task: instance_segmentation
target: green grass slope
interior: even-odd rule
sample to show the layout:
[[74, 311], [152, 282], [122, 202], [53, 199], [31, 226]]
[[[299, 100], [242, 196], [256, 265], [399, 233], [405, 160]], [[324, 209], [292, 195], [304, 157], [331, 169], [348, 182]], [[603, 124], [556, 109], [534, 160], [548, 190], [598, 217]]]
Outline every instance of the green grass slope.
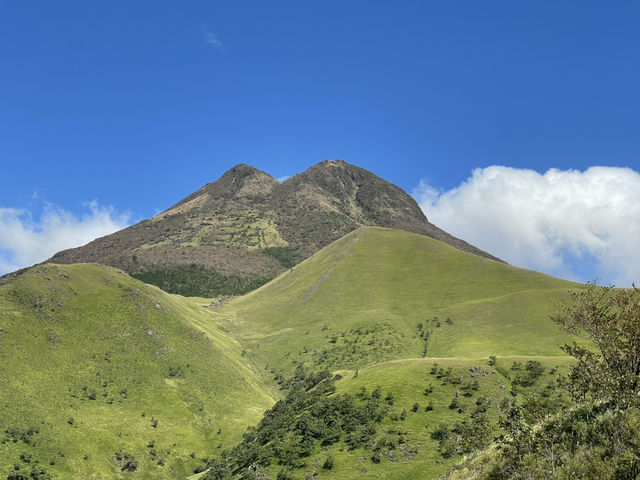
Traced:
[[[87, 264], [37, 266], [0, 288], [0, 478], [160, 478], [184, 478], [203, 466], [203, 458], [227, 458], [236, 478], [342, 478], [435, 479], [475, 448], [470, 439], [487, 441], [501, 432], [498, 421], [506, 401], [534, 399], [541, 413], [562, 403], [556, 377], [572, 362], [559, 348], [570, 339], [549, 318], [555, 300], [561, 300], [575, 284], [468, 254], [425, 236], [369, 226], [352, 232], [255, 291], [225, 302], [171, 295], [110, 268]], [[295, 376], [301, 379], [300, 364], [310, 371], [328, 370], [341, 374], [336, 393], [295, 412], [280, 408], [263, 417], [264, 411], [297, 390], [279, 392], [276, 387]], [[338, 422], [310, 437], [307, 422], [324, 415]], [[526, 385], [529, 361], [540, 362], [543, 373]], [[355, 431], [339, 430], [338, 421], [353, 422], [349, 412], [362, 417]], [[362, 413], [369, 404], [376, 404], [377, 420]], [[248, 426], [257, 425], [237, 448]], [[203, 477], [215, 479], [213, 466]], [[251, 438], [267, 439], [265, 444], [252, 443]], [[260, 464], [259, 475], [247, 469]], [[487, 363], [490, 355], [498, 357], [497, 362]]]
[[559, 346], [568, 339], [549, 318], [555, 300], [561, 300], [576, 284], [531, 271], [521, 269], [463, 252], [427, 237], [396, 230], [368, 227], [352, 232], [256, 291], [235, 299], [217, 309], [217, 317], [241, 342], [251, 358], [277, 375], [289, 373], [300, 361], [313, 368], [355, 369], [394, 359], [455, 357], [473, 359], [511, 355], [563, 356]]
[[[567, 394], [558, 387], [571, 362], [570, 357], [501, 357], [495, 361], [460, 359], [413, 359], [385, 362], [357, 371], [340, 371], [332, 380], [326, 375], [313, 374], [305, 379], [295, 374], [299, 382], [263, 418], [260, 424], [245, 435], [241, 444], [208, 465], [212, 467], [199, 478], [206, 480], [230, 479], [259, 480], [347, 479], [351, 478], [425, 480], [437, 478], [472, 453], [489, 446], [496, 436], [505, 433], [501, 423], [508, 415], [515, 401], [526, 407], [526, 419], [533, 422], [567, 406]], [[335, 393], [327, 382], [333, 382]]]
[[[379, 427], [380, 463], [371, 462], [371, 455], [363, 455], [362, 451], [336, 448], [334, 456], [337, 460], [329, 478], [341, 479], [360, 478], [406, 480], [436, 478], [460, 461], [461, 457], [470, 453], [464, 443], [477, 440], [472, 433], [462, 432], [460, 442], [453, 447], [461, 449], [460, 454], [443, 452], [452, 445], [443, 445], [431, 435], [441, 423], [451, 427], [464, 422], [471, 423], [479, 412], [486, 412], [489, 428], [487, 441], [499, 433], [498, 421], [501, 403], [512, 396], [514, 372], [508, 367], [514, 362], [526, 363], [532, 357], [500, 357], [496, 366], [489, 366], [486, 361], [462, 359], [418, 359], [391, 361], [362, 369], [355, 378], [352, 372], [343, 372], [344, 379], [338, 382], [338, 392], [358, 396], [363, 387], [369, 390], [381, 385], [384, 396], [390, 391], [393, 396], [393, 403], [388, 406], [389, 412]], [[550, 370], [555, 368], [557, 372], [565, 372], [571, 361], [568, 357], [540, 357], [540, 361], [546, 370], [531, 388], [520, 388], [521, 399], [528, 397], [532, 391], [543, 390], [545, 385], [554, 385], [557, 374], [549, 375]], [[440, 378], [431, 372], [434, 362], [443, 370], [453, 372], [448, 376]], [[389, 443], [389, 432], [402, 432], [402, 442]], [[451, 408], [453, 400], [458, 403], [458, 408]], [[428, 394], [424, 393], [427, 387], [432, 391]]]
[[[550, 320], [555, 301], [562, 301], [577, 284], [468, 254], [430, 238], [397, 230], [369, 227], [354, 231], [252, 293], [212, 307], [214, 322], [238, 339], [246, 355], [264, 374], [265, 380], [291, 386], [291, 378], [303, 378], [302, 365], [308, 371], [330, 370], [343, 376], [336, 383], [336, 394], [293, 412], [278, 404], [227, 458], [227, 463], [215, 464], [203, 478], [255, 478], [302, 479], [309, 478], [436, 479], [467, 455], [486, 446], [503, 431], [498, 420], [508, 414], [512, 401], [527, 406], [532, 421], [566, 405], [567, 397], [558, 378], [572, 363], [559, 346], [573, 340]], [[323, 431], [309, 435], [308, 419], [317, 417], [343, 431], [339, 434]], [[363, 420], [362, 409], [373, 402], [377, 417]], [[247, 474], [252, 467], [260, 473]]]
[[156, 288], [144, 284], [113, 268], [79, 264], [37, 266], [0, 288], [0, 478], [184, 478], [202, 463], [202, 458], [237, 442], [247, 427], [257, 422], [274, 400], [242, 354], [242, 348], [238, 343], [211, 323], [209, 314], [198, 301], [167, 294]]

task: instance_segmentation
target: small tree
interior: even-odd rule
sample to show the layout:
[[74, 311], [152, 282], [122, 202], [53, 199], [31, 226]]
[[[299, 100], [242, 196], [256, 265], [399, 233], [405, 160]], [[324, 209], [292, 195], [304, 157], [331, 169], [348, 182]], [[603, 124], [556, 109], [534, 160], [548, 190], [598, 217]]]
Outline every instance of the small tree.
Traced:
[[449, 437], [450, 433], [447, 425], [443, 423], [439, 423], [436, 427], [431, 434], [430, 437], [435, 440], [441, 441], [445, 440]]
[[334, 464], [334, 459], [332, 455], [330, 454], [328, 454], [322, 466], [322, 468], [326, 470], [330, 470], [333, 468]]
[[584, 398], [589, 395], [596, 399], [610, 401], [617, 405], [625, 406], [638, 401], [640, 393], [640, 289], [624, 290], [588, 284], [580, 290], [571, 293], [571, 302], [551, 318], [566, 331], [591, 340], [599, 350], [598, 354], [575, 343], [571, 345], [564, 345], [563, 350], [578, 360], [577, 364], [571, 369], [569, 385], [573, 396]]

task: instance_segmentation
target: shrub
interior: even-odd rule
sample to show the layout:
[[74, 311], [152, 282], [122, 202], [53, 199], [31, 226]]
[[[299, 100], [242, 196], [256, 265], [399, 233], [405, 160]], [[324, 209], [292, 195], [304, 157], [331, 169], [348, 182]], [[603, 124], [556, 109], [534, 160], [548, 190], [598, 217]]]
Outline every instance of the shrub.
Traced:
[[326, 470], [330, 470], [333, 468], [334, 464], [334, 459], [332, 455], [330, 453], [325, 459], [324, 464], [323, 462], [322, 468]]
[[431, 434], [430, 437], [435, 440], [442, 441], [448, 438], [450, 433], [448, 428], [446, 424], [442, 423], [440, 423], [434, 430]]
[[139, 465], [134, 455], [120, 451], [114, 454], [114, 459], [116, 464], [121, 471], [127, 471], [132, 472], [137, 470]]

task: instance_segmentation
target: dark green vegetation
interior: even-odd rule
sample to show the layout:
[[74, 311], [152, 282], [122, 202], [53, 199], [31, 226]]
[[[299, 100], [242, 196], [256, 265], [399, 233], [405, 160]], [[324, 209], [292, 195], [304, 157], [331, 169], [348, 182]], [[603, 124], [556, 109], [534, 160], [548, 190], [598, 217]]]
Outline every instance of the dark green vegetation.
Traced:
[[[290, 475], [291, 471], [306, 466], [306, 459], [321, 447], [327, 448], [341, 441], [345, 435], [348, 448], [352, 450], [368, 444], [378, 431], [376, 427], [386, 415], [389, 399], [383, 399], [380, 389], [375, 390], [369, 395], [363, 391], [358, 399], [348, 394], [331, 395], [336, 391], [335, 382], [341, 377], [332, 377], [327, 370], [306, 376], [300, 371], [293, 380], [287, 395], [270, 409], [255, 429], [251, 429], [244, 435], [243, 440], [229, 453], [224, 453], [221, 460], [214, 459], [208, 463], [205, 479], [227, 478], [235, 474], [259, 470], [274, 464], [280, 467], [278, 475]], [[322, 465], [323, 470], [331, 470], [334, 466], [333, 455], [327, 454]]]
[[591, 285], [572, 295], [571, 303], [554, 319], [571, 333], [584, 334], [593, 341], [597, 349], [586, 349], [577, 345], [565, 345], [564, 349], [577, 359], [564, 383], [573, 400], [563, 408], [547, 408], [535, 415], [538, 402], [526, 402], [522, 405], [513, 402], [505, 417], [504, 426], [508, 433], [494, 450], [483, 452], [459, 467], [448, 478], [481, 479], [547, 479], [568, 480], [577, 478], [610, 479], [636, 479], [640, 476], [640, 290], [616, 291], [610, 288], [598, 288]]
[[[612, 395], [595, 392], [596, 379], [585, 374], [603, 370], [592, 342], [568, 322], [552, 322], [553, 301], [564, 304], [578, 285], [463, 252], [424, 236], [381, 228], [366, 228], [350, 233], [258, 289], [241, 297], [214, 301], [167, 294], [111, 268], [84, 265], [35, 267], [0, 288], [0, 432], [0, 473], [63, 478], [176, 478], [195, 477], [296, 479], [317, 478], [434, 479], [470, 457], [453, 475], [485, 478], [489, 468], [496, 473], [526, 471], [546, 439], [537, 436], [549, 425], [560, 445], [565, 435], [585, 441], [566, 426], [585, 418], [584, 432], [596, 440], [588, 455], [618, 455], [634, 468], [632, 453], [619, 451], [619, 444], [634, 448], [637, 416], [619, 400], [610, 408]], [[615, 446], [605, 444], [606, 435], [595, 434], [607, 425], [614, 425], [626, 436]], [[290, 251], [278, 250], [271, 253], [285, 260]], [[609, 384], [607, 392], [631, 378]], [[587, 401], [579, 409], [573, 406], [581, 397]], [[513, 461], [512, 448], [524, 453]], [[566, 388], [580, 383], [588, 389]]]
[[138, 478], [181, 478], [192, 472], [210, 452], [235, 444], [248, 425], [257, 423], [262, 413], [273, 401], [262, 382], [245, 363], [236, 342], [219, 330], [205, 328], [210, 318], [202, 307], [139, 282], [112, 268], [83, 265], [61, 266], [47, 265], [33, 268], [0, 289], [0, 478], [117, 478], [128, 475]]
[[[500, 423], [513, 404], [510, 381], [485, 364], [467, 368], [468, 362], [445, 359], [435, 363], [417, 359], [378, 365], [341, 378], [332, 378], [328, 374], [303, 377], [298, 370], [288, 394], [267, 413], [256, 429], [250, 429], [236, 447], [209, 461], [204, 478], [212, 479], [223, 478], [377, 478], [426, 479], [435, 478], [469, 454], [491, 443], [502, 431]], [[520, 399], [544, 397], [550, 402], [561, 403], [567, 399], [557, 392], [558, 366], [548, 368], [532, 387], [519, 391]], [[553, 364], [559, 364], [562, 371], [566, 371], [566, 359], [560, 359]], [[513, 359], [499, 359], [497, 363], [512, 363]], [[328, 459], [332, 468], [325, 467]], [[335, 381], [338, 390], [333, 394]]]
[[288, 247], [272, 247], [264, 249], [264, 253], [265, 253], [277, 259], [280, 264], [285, 268], [290, 268], [296, 265], [297, 261], [296, 260], [295, 252], [292, 248]]
[[[375, 225], [400, 229], [425, 235], [453, 245], [462, 250], [493, 258], [484, 252], [448, 234], [429, 223], [416, 202], [401, 189], [365, 170], [342, 161], [324, 161], [281, 183], [266, 173], [244, 164], [234, 167], [215, 182], [207, 185], [157, 216], [92, 242], [85, 246], [57, 253], [50, 261], [63, 264], [89, 262], [118, 267], [131, 274], [142, 274], [146, 280], [174, 293], [205, 295], [241, 294], [281, 273], [346, 234], [362, 226]], [[204, 282], [202, 288], [198, 287], [201, 271], [214, 272], [215, 280]], [[204, 270], [195, 270], [193, 264]]]
[[165, 291], [192, 297], [212, 297], [218, 295], [229, 295], [246, 293], [257, 288], [267, 282], [267, 279], [258, 277], [244, 278], [233, 275], [221, 275], [214, 270], [200, 265], [192, 264], [178, 266], [171, 269], [160, 269], [149, 272], [136, 273], [132, 274], [133, 277], [144, 282], [158, 286]]

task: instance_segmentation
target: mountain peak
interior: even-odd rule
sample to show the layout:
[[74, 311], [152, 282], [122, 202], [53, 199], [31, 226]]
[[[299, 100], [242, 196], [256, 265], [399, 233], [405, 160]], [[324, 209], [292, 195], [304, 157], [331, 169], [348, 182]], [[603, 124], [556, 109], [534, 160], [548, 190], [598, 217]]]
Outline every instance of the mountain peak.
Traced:
[[[238, 293], [267, 280], [311, 255], [346, 234], [362, 226], [377, 226], [403, 230], [428, 236], [469, 252], [495, 259], [488, 254], [448, 234], [429, 222], [414, 199], [400, 188], [364, 169], [341, 160], [325, 160], [281, 183], [270, 175], [248, 164], [238, 164], [227, 171], [215, 182], [209, 183], [159, 215], [78, 248], [60, 252], [52, 258], [57, 263], [94, 262], [117, 267], [136, 275], [150, 275], [144, 280], [159, 283], [161, 287], [176, 293], [194, 294], [195, 290], [179, 290], [185, 286], [198, 284], [197, 295], [208, 296], [224, 293]], [[213, 273], [221, 276], [231, 290], [220, 290]], [[199, 268], [206, 268], [208, 273], [204, 276]], [[207, 281], [216, 287], [203, 286]]]
[[373, 173], [342, 160], [324, 160], [312, 166], [305, 171], [290, 178], [297, 179], [299, 183], [306, 183], [310, 182], [325, 190], [329, 191], [335, 195], [339, 195], [344, 188], [352, 190], [355, 185], [362, 182], [366, 179], [377, 178]]
[[336, 159], [334, 160], [324, 160], [313, 165], [305, 171], [308, 172], [321, 171], [332, 172], [345, 171], [362, 170], [366, 172], [366, 170], [351, 164], [341, 159]]
[[267, 195], [279, 182], [267, 173], [247, 164], [242, 163], [233, 167], [223, 174], [221, 178], [215, 182], [209, 185], [211, 187], [207, 193], [213, 197], [235, 198], [246, 197], [253, 197], [257, 195]]
[[224, 200], [235, 199], [246, 197], [254, 197], [257, 195], [267, 195], [279, 182], [267, 173], [245, 163], [241, 163], [228, 170], [217, 180], [206, 185], [167, 210], [172, 211], [178, 207], [187, 204], [193, 204], [195, 200], [201, 199], [199, 203], [204, 202], [205, 198], [210, 199], [220, 199]]
[[349, 163], [342, 159], [336, 159], [334, 160], [326, 159], [324, 160], [319, 162], [310, 168], [317, 167], [343, 167], [341, 168], [349, 167], [353, 167], [354, 165], [349, 164]]
[[[423, 223], [427, 221], [422, 211], [413, 198], [406, 194], [403, 190], [369, 171], [341, 160], [325, 160], [314, 165], [305, 171], [293, 177], [300, 187], [306, 189], [311, 195], [313, 191], [321, 191], [333, 201], [344, 206], [348, 205], [361, 212], [361, 225], [376, 225], [415, 231], [415, 228], [408, 227], [408, 223]], [[402, 217], [403, 221], [398, 222]]]
[[222, 175], [221, 179], [226, 177], [227, 178], [231, 177], [234, 178], [245, 178], [253, 175], [260, 174], [270, 176], [270, 175], [252, 166], [245, 163], [241, 163], [234, 166], [228, 170]]

